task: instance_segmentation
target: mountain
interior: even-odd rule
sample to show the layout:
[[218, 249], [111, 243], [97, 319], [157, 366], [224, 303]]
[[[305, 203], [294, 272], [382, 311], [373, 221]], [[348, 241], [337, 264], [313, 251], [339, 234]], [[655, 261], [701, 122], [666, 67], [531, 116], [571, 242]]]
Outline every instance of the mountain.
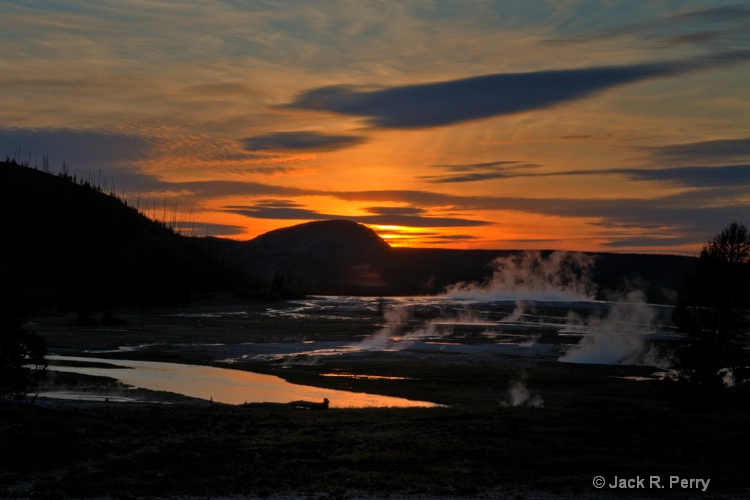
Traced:
[[237, 242], [213, 238], [203, 242], [204, 247], [228, 261], [273, 283], [275, 289], [287, 293], [346, 294], [379, 294], [390, 286], [381, 273], [388, 268], [392, 250], [389, 245], [372, 230], [354, 222], [343, 220], [327, 220], [311, 222], [271, 231], [246, 242]]
[[[372, 230], [354, 222], [343, 220], [311, 222], [272, 231], [245, 242], [210, 238], [201, 240], [202, 247], [235, 265], [273, 282], [276, 290], [325, 295], [409, 295], [442, 293], [447, 286], [460, 282], [482, 282], [492, 275], [494, 260], [517, 253], [509, 250], [472, 250], [392, 248]], [[592, 253], [595, 262], [591, 279], [599, 285], [599, 293], [603, 299], [607, 290], [625, 290], [636, 287], [644, 291], [651, 302], [670, 303], [674, 298], [673, 293], [693, 270], [695, 259], [691, 257], [668, 255]]]
[[79, 183], [66, 173], [55, 175], [24, 166], [12, 161], [0, 162], [0, 224], [5, 235], [0, 249], [0, 268], [5, 286], [3, 292], [6, 296], [22, 293], [37, 307], [47, 307], [85, 312], [95, 309], [106, 309], [121, 305], [168, 305], [186, 303], [203, 295], [220, 291], [250, 290], [261, 286], [259, 280], [220, 261], [161, 223], [151, 220], [113, 195], [107, 195], [87, 182]]
[[[0, 162], [0, 223], [5, 233], [0, 250], [0, 279], [3, 304], [14, 304], [20, 296], [29, 299], [35, 306], [80, 311], [101, 310], [123, 305], [164, 305], [185, 303], [223, 290], [258, 298], [286, 298], [309, 294], [398, 295], [437, 294], [456, 282], [482, 282], [492, 275], [494, 259], [511, 255], [513, 251], [393, 248], [368, 227], [346, 220], [316, 221], [272, 231], [245, 242], [216, 238], [187, 238], [175, 233], [164, 223], [151, 220], [115, 196], [85, 182], [78, 182], [65, 172], [55, 175], [9, 161]], [[592, 276], [602, 292], [636, 286], [646, 291], [650, 301], [670, 302], [670, 295], [693, 270], [695, 258], [667, 255], [609, 254], [597, 254]]]

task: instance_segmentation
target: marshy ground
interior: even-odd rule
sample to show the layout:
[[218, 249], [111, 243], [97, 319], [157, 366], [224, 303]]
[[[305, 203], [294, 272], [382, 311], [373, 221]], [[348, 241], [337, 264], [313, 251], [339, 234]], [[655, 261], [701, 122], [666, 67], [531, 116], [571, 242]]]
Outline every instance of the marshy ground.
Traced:
[[[373, 498], [393, 497], [536, 498], [541, 495], [577, 497], [746, 497], [750, 492], [748, 460], [742, 453], [750, 443], [746, 410], [732, 399], [709, 407], [679, 405], [653, 376], [653, 367], [560, 363], [553, 348], [555, 327], [546, 310], [544, 325], [502, 325], [502, 335], [534, 334], [540, 355], [497, 346], [501, 339], [476, 334], [467, 320], [446, 335], [431, 330], [404, 349], [372, 349], [333, 355], [315, 355], [316, 348], [368, 339], [386, 326], [375, 299], [365, 309], [299, 310], [303, 305], [206, 305], [188, 310], [117, 313], [127, 324], [78, 328], [72, 316], [34, 317], [33, 328], [49, 340], [51, 353], [107, 357], [225, 365], [278, 375], [292, 382], [429, 401], [445, 405], [437, 408], [387, 408], [298, 410], [285, 406], [248, 407], [207, 402], [145, 391], [130, 392], [140, 403], [49, 401], [35, 407], [0, 405], [0, 496], [49, 498], [230, 497]], [[58, 374], [50, 383], [59, 388], [114, 394], [124, 391], [115, 381]], [[660, 477], [663, 488], [596, 489], [591, 482], [600, 475], [610, 484], [615, 478]], [[402, 342], [425, 323], [425, 309], [414, 308], [407, 324], [391, 336]], [[670, 477], [712, 479], [706, 492], [669, 485]], [[305, 346], [302, 354], [282, 350], [283, 345]], [[513, 312], [513, 304], [497, 314], [497, 318]]]

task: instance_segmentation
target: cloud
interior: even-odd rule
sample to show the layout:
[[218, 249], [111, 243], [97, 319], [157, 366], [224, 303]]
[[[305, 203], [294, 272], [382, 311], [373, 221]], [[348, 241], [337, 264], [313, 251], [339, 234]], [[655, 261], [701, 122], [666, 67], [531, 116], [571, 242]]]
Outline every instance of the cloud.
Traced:
[[0, 152], [12, 158], [18, 150], [23, 158], [27, 156], [33, 159], [37, 157], [47, 156], [53, 166], [64, 161], [79, 165], [103, 167], [115, 163], [131, 162], [148, 158], [156, 144], [154, 140], [135, 135], [114, 132], [64, 128], [60, 129], [55, 128], [51, 129], [10, 128], [0, 127]]
[[424, 213], [424, 209], [416, 207], [369, 207], [364, 210], [370, 213], [380, 215], [415, 215], [419, 214]]
[[[747, 190], [739, 186], [736, 193], [740, 197], [736, 201], [730, 196], [733, 192], [724, 187], [703, 189], [657, 198], [585, 199], [497, 197], [491, 196], [462, 196], [426, 191], [381, 191], [337, 192], [329, 194], [341, 200], [402, 203], [425, 208], [445, 209], [449, 207], [455, 211], [507, 211], [522, 212], [546, 216], [582, 219], [599, 225], [602, 229], [629, 226], [631, 232], [622, 231], [621, 238], [632, 237], [634, 231], [638, 231], [641, 239], [655, 234], [660, 237], [667, 232], [676, 237], [689, 239], [693, 242], [701, 241], [731, 220], [750, 221], [750, 208], [741, 198]], [[620, 238], [610, 230], [594, 237], [601, 238], [605, 235]]]
[[256, 97], [265, 95], [258, 90], [241, 83], [225, 82], [220, 83], [216, 83], [192, 85], [185, 88], [184, 92], [196, 94], [202, 97], [223, 96]]
[[702, 69], [710, 69], [750, 60], [750, 50], [741, 50], [677, 61], [591, 68], [486, 75], [463, 79], [376, 89], [347, 85], [319, 87], [302, 92], [291, 102], [281, 107], [334, 113], [365, 118], [370, 126], [384, 128], [429, 128], [547, 108], [584, 98], [617, 86], [651, 79], [678, 75]]
[[311, 131], [299, 131], [297, 132], [276, 132], [263, 135], [244, 138], [241, 142], [246, 150], [255, 152], [260, 151], [279, 151], [300, 150], [329, 151], [349, 148], [366, 142], [366, 137], [347, 135], [329, 135]]
[[466, 219], [454, 217], [433, 217], [403, 214], [379, 214], [368, 216], [359, 216], [352, 218], [358, 222], [366, 224], [393, 225], [412, 227], [473, 227], [491, 225], [493, 222], [471, 219]]
[[[288, 220], [312, 220], [344, 218], [362, 223], [427, 228], [452, 227], [476, 227], [489, 225], [491, 218], [476, 216], [476, 212], [514, 211], [549, 216], [581, 219], [593, 224], [610, 240], [609, 246], [666, 246], [682, 242], [701, 241], [731, 220], [750, 221], [750, 209], [744, 199], [750, 182], [750, 163], [712, 166], [682, 166], [644, 169], [628, 168], [550, 172], [540, 171], [539, 165], [522, 161], [506, 160], [467, 164], [434, 166], [448, 174], [434, 176], [432, 182], [463, 182], [480, 177], [508, 178], [522, 176], [567, 176], [616, 175], [637, 181], [660, 181], [691, 189], [679, 194], [649, 199], [636, 198], [608, 199], [521, 198], [515, 197], [456, 195], [426, 190], [343, 191], [289, 187], [257, 182], [226, 180], [171, 182], [163, 178], [136, 170], [132, 165], [143, 158], [149, 158], [160, 145], [160, 139], [121, 133], [67, 129], [20, 129], [0, 128], [0, 143], [10, 157], [19, 149], [37, 154], [36, 144], [45, 144], [45, 150], [38, 150], [39, 157], [49, 153], [52, 162], [71, 159], [73, 169], [80, 179], [93, 174], [92, 182], [104, 182], [104, 173], [120, 188], [130, 193], [141, 192], [141, 196], [177, 198], [181, 207], [236, 195], [260, 200], [255, 204], [225, 206], [225, 211], [253, 218]], [[648, 150], [658, 159], [705, 161], [712, 159], [741, 158], [750, 156], [750, 139], [733, 139], [670, 145]], [[312, 196], [366, 203], [366, 213], [354, 216], [323, 212], [297, 202], [297, 198]], [[210, 234], [236, 234], [236, 228], [218, 228]], [[436, 235], [440, 242], [450, 242], [450, 236]], [[454, 241], [467, 239], [466, 235], [456, 235]], [[102, 179], [98, 178], [98, 166], [102, 166]], [[438, 216], [451, 211], [451, 216]]]
[[747, 40], [748, 33], [747, 24], [750, 20], [750, 8], [744, 5], [736, 4], [687, 12], [673, 15], [652, 23], [653, 31], [661, 33], [666, 42], [672, 41], [677, 44], [684, 43], [690, 36], [694, 35], [693, 43], [700, 43], [735, 42], [741, 40]]
[[304, 208], [302, 204], [286, 200], [262, 200], [250, 206], [241, 205], [229, 206], [224, 207], [225, 212], [241, 215], [249, 218], [291, 220], [313, 220], [334, 219], [341, 218], [334, 215], [322, 213]]
[[[543, 174], [537, 174], [546, 176], [599, 175], [620, 175], [636, 181], [661, 181], [682, 187], [699, 188], [709, 188], [720, 187], [733, 188], [741, 185], [745, 186], [750, 185], [750, 165], [741, 165], [701, 166], [695, 166], [656, 168], [628, 168], [593, 170], [577, 170]], [[530, 177], [536, 174], [525, 174]]]
[[584, 34], [547, 40], [548, 44], [574, 43], [597, 44], [618, 39], [622, 43], [624, 38], [645, 40], [668, 46], [682, 46], [689, 45], [708, 49], [739, 47], [746, 46], [748, 34], [746, 27], [750, 16], [750, 9], [740, 4], [708, 8], [679, 13], [647, 21], [633, 23]]
[[468, 182], [497, 179], [504, 179], [526, 174], [526, 169], [532, 169], [541, 167], [541, 165], [530, 163], [515, 161], [496, 161], [492, 162], [457, 165], [433, 165], [433, 168], [448, 170], [449, 174], [441, 175], [428, 175], [420, 176], [417, 178], [433, 183], [453, 183]]
[[450, 217], [435, 217], [420, 215], [425, 212], [421, 209], [379, 207], [375, 207], [368, 210], [374, 215], [359, 215], [355, 216], [325, 213], [307, 209], [302, 205], [293, 201], [273, 199], [275, 200], [262, 200], [252, 205], [236, 205], [224, 207], [224, 211], [252, 218], [292, 220], [346, 219], [365, 224], [371, 224], [416, 227], [468, 227], [483, 226], [491, 224], [487, 221]]
[[620, 173], [636, 180], [667, 181], [686, 187], [720, 187], [725, 186], [729, 187], [741, 185], [750, 186], [750, 165], [727, 165], [712, 167], [686, 167], [643, 169], [616, 169], [604, 172]]
[[256, 182], [224, 180], [210, 180], [206, 181], [162, 182], [159, 187], [172, 191], [180, 192], [184, 195], [191, 195], [198, 198], [216, 198], [230, 196], [276, 196], [289, 197], [310, 195], [318, 192], [299, 188], [286, 187]]
[[[417, 178], [433, 183], [457, 183], [475, 181], [531, 177], [582, 176], [594, 176], [611, 175], [622, 176], [635, 181], [659, 181], [668, 182], [679, 186], [699, 188], [746, 185], [750, 185], [750, 164], [651, 168], [624, 168], [550, 171], [544, 172], [537, 171], [542, 165], [530, 163], [510, 161], [499, 161], [489, 163], [462, 165], [435, 165], [434, 168], [446, 169], [454, 173], [443, 175], [425, 175]], [[699, 160], [703, 158], [719, 159], [723, 157], [750, 157], [750, 140], [738, 140], [736, 141], [710, 141], [683, 145], [654, 148], [658, 157]]]
[[750, 161], [750, 137], [740, 139], [728, 139], [704, 141], [647, 148], [647, 150], [654, 154], [658, 159], [671, 162], [685, 162], [690, 163], [724, 161]]
[[435, 235], [429, 238], [433, 242], [443, 242], [450, 243], [448, 242], [467, 241], [476, 240], [479, 238], [475, 235], [457, 234], [452, 234], [448, 235]]
[[739, 4], [704, 9], [678, 14], [673, 15], [666, 18], [668, 20], [684, 20], [704, 22], [704, 21], [725, 22], [733, 23], [739, 21], [746, 20], [750, 20], [750, 8]]

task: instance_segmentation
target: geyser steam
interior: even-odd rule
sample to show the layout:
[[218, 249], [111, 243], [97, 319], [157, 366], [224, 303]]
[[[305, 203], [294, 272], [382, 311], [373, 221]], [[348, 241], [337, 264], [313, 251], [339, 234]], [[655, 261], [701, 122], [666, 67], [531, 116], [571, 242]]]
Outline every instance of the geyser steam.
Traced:
[[508, 390], [508, 400], [502, 402], [502, 406], [532, 406], [538, 408], [544, 407], [544, 402], [540, 395], [531, 393], [530, 391], [522, 381], [513, 381]]
[[417, 340], [450, 334], [450, 329], [441, 331], [437, 328], [442, 325], [437, 319], [424, 322], [422, 326], [412, 331], [402, 332], [404, 328], [411, 320], [413, 315], [411, 309], [407, 307], [400, 307], [386, 311], [383, 316], [387, 324], [373, 335], [367, 337], [353, 346], [361, 349], [374, 350], [401, 350], [407, 348]]
[[[518, 337], [517, 346], [530, 348], [542, 337], [542, 333], [518, 334], [511, 329], [537, 328], [556, 328], [559, 334], [570, 333], [581, 337], [578, 344], [570, 347], [557, 359], [562, 362], [598, 364], [638, 364], [661, 366], [658, 354], [648, 341], [648, 337], [660, 330], [658, 308], [645, 302], [645, 293], [637, 290], [611, 298], [611, 304], [569, 305], [580, 310], [607, 311], [582, 318], [571, 309], [562, 328], [559, 322], [561, 318], [554, 313], [550, 316], [537, 315], [538, 301], [575, 302], [594, 302], [597, 288], [591, 278], [595, 258], [589, 254], [558, 251], [549, 253], [526, 251], [495, 259], [493, 275], [483, 283], [458, 283], [445, 290], [444, 299], [468, 299], [478, 301], [515, 300], [515, 309], [500, 320], [473, 310], [471, 305], [464, 303], [464, 309], [457, 312], [453, 310], [439, 317], [417, 322], [410, 307], [397, 307], [384, 313], [385, 324], [380, 330], [350, 348], [396, 350], [408, 348], [418, 341], [430, 341], [453, 335], [455, 326], [463, 333], [467, 328], [473, 328], [472, 338], [492, 339], [503, 338], [497, 344], [505, 347], [509, 345], [504, 339]], [[511, 388], [510, 405], [524, 396], [522, 384]], [[565, 304], [554, 304], [556, 312]], [[512, 333], [502, 333], [503, 328], [509, 328]], [[493, 312], [493, 306], [480, 306]], [[475, 327], [486, 327], [480, 333]]]
[[655, 308], [645, 302], [644, 294], [640, 291], [631, 291], [619, 301], [613, 303], [605, 317], [594, 317], [583, 320], [572, 312], [568, 314], [568, 320], [564, 331], [584, 334], [577, 345], [567, 350], [558, 360], [564, 362], [591, 364], [646, 364], [658, 366], [661, 364], [656, 353], [646, 342], [646, 336], [656, 331], [657, 327], [655, 323], [657, 312]]
[[524, 251], [505, 257], [500, 257], [493, 262], [494, 268], [492, 277], [483, 284], [461, 282], [447, 288], [444, 295], [449, 298], [481, 299], [488, 300], [539, 300], [584, 301], [592, 300], [596, 289], [590, 277], [594, 262], [594, 257], [583, 253], [558, 251], [545, 255], [538, 251]]

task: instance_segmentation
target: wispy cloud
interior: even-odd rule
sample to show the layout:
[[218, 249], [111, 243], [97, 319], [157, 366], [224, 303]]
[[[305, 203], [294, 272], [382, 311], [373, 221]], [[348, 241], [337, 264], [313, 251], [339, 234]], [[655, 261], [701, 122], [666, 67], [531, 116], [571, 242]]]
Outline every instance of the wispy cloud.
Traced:
[[333, 219], [340, 218], [334, 215], [322, 213], [321, 212], [304, 208], [304, 205], [288, 200], [275, 200], [260, 200], [252, 205], [243, 205], [225, 206], [223, 209], [224, 212], [236, 214], [251, 218], [266, 219], [299, 220], [312, 220]]
[[225, 212], [252, 218], [269, 219], [300, 220], [346, 219], [365, 224], [387, 225], [413, 227], [469, 227], [484, 226], [492, 223], [486, 221], [453, 217], [437, 217], [426, 215], [424, 210], [411, 208], [373, 207], [367, 210], [373, 215], [348, 215], [325, 213], [305, 208], [302, 204], [288, 200], [277, 200], [262, 200], [252, 205], [228, 206], [224, 207]]
[[[518, 162], [492, 162], [485, 164], [480, 164], [445, 166], [436, 165], [435, 167], [444, 168], [456, 173], [441, 175], [427, 175], [418, 177], [432, 183], [459, 183], [477, 181], [522, 178], [564, 177], [571, 176], [618, 176], [635, 181], [661, 181], [676, 186], [699, 188], [722, 187], [731, 188], [750, 185], [750, 164], [648, 168], [579, 169], [572, 170], [539, 171], [540, 165]], [[743, 149], [750, 146], [750, 140], [745, 144], [741, 141], [710, 141], [683, 146], [666, 146], [658, 149], [657, 156], [677, 160], [691, 159], [699, 162], [704, 154], [706, 158], [714, 159], [739, 157], [744, 158], [750, 156], [744, 153]]]
[[116, 163], [130, 162], [147, 158], [156, 144], [152, 139], [125, 133], [97, 130], [73, 129], [48, 129], [6, 128], [0, 127], [0, 152], [12, 157], [16, 150], [23, 155], [34, 157], [48, 156], [51, 163], [60, 163], [74, 159], [89, 166], [97, 165], [101, 168]]
[[433, 183], [447, 183], [468, 182], [498, 179], [505, 179], [529, 174], [529, 169], [535, 169], [541, 167], [541, 165], [527, 162], [513, 161], [499, 161], [457, 165], [433, 165], [433, 168], [449, 171], [449, 174], [431, 175], [422, 175], [417, 178]]
[[431, 128], [493, 117], [543, 109], [584, 98], [617, 86], [658, 78], [680, 75], [701, 69], [717, 68], [750, 60], [750, 50], [742, 50], [682, 60], [630, 65], [504, 74], [493, 74], [457, 80], [371, 89], [354, 86], [328, 86], [307, 90], [282, 107], [315, 111], [323, 111], [365, 118], [370, 126], [384, 128]]
[[0, 40], [0, 110], [0, 153], [39, 162], [48, 155], [53, 169], [65, 160], [80, 177], [100, 172], [132, 195], [186, 206], [211, 234], [252, 234], [303, 220], [344, 217], [370, 224], [409, 226], [403, 237], [418, 236], [420, 243], [476, 247], [522, 245], [550, 246], [559, 236], [589, 249], [635, 247], [654, 249], [701, 243], [729, 220], [749, 221], [750, 138], [746, 138], [747, 81], [750, 53], [750, 5], [710, 1], [641, 3], [636, 10], [628, 0], [541, 3], [470, 0], [463, 2], [371, 2], [291, 0], [285, 3], [187, 0], [177, 3], [103, 0], [96, 2], [5, 2]]
[[747, 23], [750, 19], [750, 7], [740, 4], [703, 8], [662, 16], [657, 18], [628, 23], [619, 26], [547, 40], [547, 44], [576, 43], [601, 43], [616, 40], [623, 42], [625, 38], [642, 40], [666, 46], [692, 46], [714, 50], [738, 48], [745, 46], [748, 38]]
[[667, 145], [645, 148], [659, 159], [673, 163], [710, 163], [732, 161], [750, 161], [750, 137], [740, 139], [733, 139], [702, 141], [689, 143]]
[[310, 131], [297, 131], [293, 132], [277, 132], [245, 138], [241, 141], [245, 149], [253, 152], [268, 151], [295, 151], [299, 150], [316, 151], [330, 151], [352, 147], [364, 143], [367, 139], [361, 136], [347, 135], [333, 135]]
[[715, 192], [695, 193], [691, 192], [651, 199], [638, 198], [600, 199], [531, 198], [480, 196], [461, 196], [425, 191], [370, 191], [330, 193], [335, 197], [346, 200], [398, 202], [426, 208], [430, 207], [439, 208], [451, 207], [457, 211], [510, 211], [549, 216], [584, 219], [601, 224], [624, 225], [654, 232], [655, 223], [661, 229], [667, 228], [675, 234], [688, 234], [701, 241], [719, 225], [728, 220], [750, 220], [750, 208], [744, 201], [731, 198], [722, 199], [722, 193], [727, 194], [725, 189], [719, 189]]
[[615, 169], [603, 171], [604, 173], [621, 174], [635, 180], [664, 181], [680, 186], [700, 188], [709, 187], [724, 187], [731, 188], [739, 186], [750, 186], [750, 165], [728, 165], [724, 166], [705, 167], [703, 166], [693, 167], [658, 168], [648, 169]]

